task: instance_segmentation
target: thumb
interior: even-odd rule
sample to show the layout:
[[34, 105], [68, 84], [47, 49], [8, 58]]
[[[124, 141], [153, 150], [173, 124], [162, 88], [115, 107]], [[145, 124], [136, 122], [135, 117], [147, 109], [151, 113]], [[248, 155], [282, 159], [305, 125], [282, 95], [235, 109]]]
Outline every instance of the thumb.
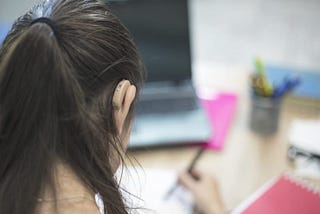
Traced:
[[179, 183], [183, 186], [188, 189], [192, 192], [196, 189], [197, 181], [187, 172], [183, 172], [182, 174], [181, 172], [178, 178]]

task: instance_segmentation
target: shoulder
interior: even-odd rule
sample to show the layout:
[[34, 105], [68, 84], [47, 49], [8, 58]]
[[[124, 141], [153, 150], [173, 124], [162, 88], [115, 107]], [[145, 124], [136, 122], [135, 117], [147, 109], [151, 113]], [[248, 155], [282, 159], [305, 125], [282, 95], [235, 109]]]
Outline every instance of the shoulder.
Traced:
[[83, 214], [81, 213], [90, 214], [100, 214], [96, 199], [95, 193], [88, 189], [68, 166], [59, 164], [56, 168], [54, 174], [54, 184], [55, 186], [56, 198], [52, 193], [48, 187], [46, 187], [43, 193], [39, 196], [38, 200], [38, 204], [36, 209], [37, 213], [44, 213], [49, 214], [53, 213], [66, 214], [72, 213]]
[[69, 198], [71, 199], [66, 199], [62, 200], [56, 199], [58, 200], [54, 202], [52, 201], [45, 201], [39, 202], [39, 204], [37, 208], [36, 213], [40, 213], [53, 214], [53, 213], [66, 214], [74, 213], [81, 214], [100, 214], [99, 210], [94, 200], [89, 199], [85, 198], [75, 198], [73, 199]]

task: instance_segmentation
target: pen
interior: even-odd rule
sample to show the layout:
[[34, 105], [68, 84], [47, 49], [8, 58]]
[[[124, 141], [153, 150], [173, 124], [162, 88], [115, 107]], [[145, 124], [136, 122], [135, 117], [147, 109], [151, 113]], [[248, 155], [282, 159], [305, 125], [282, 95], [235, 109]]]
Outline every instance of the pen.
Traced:
[[259, 89], [263, 92], [260, 94], [266, 97], [267, 97], [271, 96], [273, 92], [273, 88], [270, 85], [265, 75], [265, 69], [261, 59], [260, 58], [256, 58], [255, 63], [256, 69], [258, 76], [257, 74], [257, 79], [259, 84], [255, 86]]
[[261, 96], [266, 96], [266, 95], [262, 82], [263, 84], [262, 78], [260, 77], [261, 76], [256, 74], [251, 76], [251, 82], [252, 88], [256, 95]]
[[307, 157], [307, 158], [311, 159], [315, 159], [319, 161], [320, 161], [320, 155], [318, 154], [317, 154], [310, 152], [304, 150], [296, 147], [294, 146], [290, 146], [288, 150], [288, 157], [291, 159], [293, 159], [299, 156]]
[[273, 98], [277, 98], [283, 96], [294, 89], [297, 86], [301, 83], [301, 79], [298, 77], [294, 77], [296, 78], [290, 78], [292, 79], [286, 78], [283, 82], [283, 83], [276, 88], [273, 95], [272, 96]]
[[262, 62], [260, 58], [257, 57], [255, 60], [256, 70], [259, 75], [264, 76], [265, 74], [265, 70]]
[[[187, 167], [187, 172], [191, 174], [192, 171], [194, 167], [198, 160], [204, 152], [205, 150], [205, 148], [200, 148], [197, 153], [196, 155], [191, 162], [188, 168]], [[170, 198], [169, 197], [175, 190], [178, 186], [179, 185], [178, 180], [169, 190], [165, 196], [164, 199]]]

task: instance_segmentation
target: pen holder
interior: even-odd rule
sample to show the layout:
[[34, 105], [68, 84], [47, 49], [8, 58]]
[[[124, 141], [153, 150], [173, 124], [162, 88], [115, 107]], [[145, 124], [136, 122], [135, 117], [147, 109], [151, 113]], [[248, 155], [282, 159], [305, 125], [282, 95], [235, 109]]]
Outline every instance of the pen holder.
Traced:
[[250, 126], [251, 130], [258, 134], [263, 135], [270, 135], [276, 133], [278, 129], [279, 120], [282, 100], [269, 97], [260, 97], [252, 94], [251, 99], [251, 103], [250, 122]]

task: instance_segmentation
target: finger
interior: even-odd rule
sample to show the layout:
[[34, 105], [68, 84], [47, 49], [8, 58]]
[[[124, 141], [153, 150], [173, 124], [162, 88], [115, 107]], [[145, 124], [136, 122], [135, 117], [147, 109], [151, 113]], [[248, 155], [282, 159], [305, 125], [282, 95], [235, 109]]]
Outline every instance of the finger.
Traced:
[[194, 178], [197, 180], [201, 179], [203, 176], [201, 172], [195, 169], [193, 169], [193, 171], [192, 169], [190, 173], [193, 177]]
[[178, 178], [179, 183], [183, 186], [188, 189], [192, 192], [196, 189], [197, 182], [189, 173], [185, 172], [183, 173], [181, 173]]

